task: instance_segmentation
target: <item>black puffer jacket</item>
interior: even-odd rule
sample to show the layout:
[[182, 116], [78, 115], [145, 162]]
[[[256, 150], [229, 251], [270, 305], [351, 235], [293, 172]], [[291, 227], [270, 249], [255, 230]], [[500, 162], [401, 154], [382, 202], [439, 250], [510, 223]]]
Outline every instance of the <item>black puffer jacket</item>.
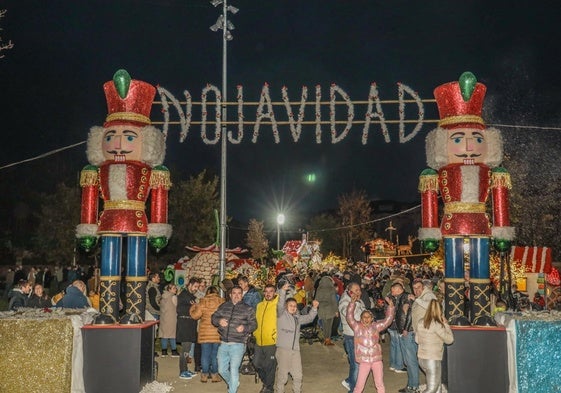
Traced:
[[[394, 320], [389, 328], [389, 329], [396, 330], [400, 333], [404, 331], [413, 331], [411, 319], [411, 315], [412, 301], [408, 298], [410, 294], [406, 292], [404, 292], [397, 296], [390, 296], [393, 301], [395, 305], [396, 310]], [[407, 306], [407, 310], [403, 309]]]
[[[234, 304], [230, 300], [221, 305], [212, 316], [212, 324], [217, 327], [222, 342], [246, 343], [247, 339], [257, 327], [255, 311], [252, 307], [240, 302]], [[223, 318], [228, 321], [228, 326], [224, 327], [220, 326], [219, 321]], [[240, 325], [244, 325], [244, 329], [240, 334], [236, 329]]]

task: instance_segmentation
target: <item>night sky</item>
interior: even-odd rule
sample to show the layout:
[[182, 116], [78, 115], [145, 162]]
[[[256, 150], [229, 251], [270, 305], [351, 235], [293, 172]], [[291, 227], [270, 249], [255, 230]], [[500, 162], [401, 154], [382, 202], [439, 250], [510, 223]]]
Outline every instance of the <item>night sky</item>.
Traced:
[[[463, 71], [472, 71], [488, 88], [484, 117], [489, 123], [507, 125], [556, 126], [560, 125], [561, 87], [559, 9], [555, 2], [505, 1], [316, 1], [280, 1], [230, 0], [241, 11], [229, 18], [236, 27], [228, 47], [228, 98], [235, 98], [238, 83], [244, 86], [245, 101], [257, 101], [264, 82], [269, 84], [272, 101], [281, 101], [281, 86], [287, 86], [292, 100], [298, 101], [303, 84], [309, 87], [309, 101], [313, 101], [315, 85], [320, 85], [326, 98], [331, 84], [336, 83], [355, 100], [366, 100], [371, 82], [376, 82], [382, 100], [396, 100], [398, 81], [416, 90], [422, 99], [432, 99], [432, 90], [440, 84], [456, 80]], [[120, 68], [126, 68], [133, 78], [161, 85], [181, 100], [186, 89], [197, 101], [206, 83], [222, 87], [222, 35], [209, 29], [222, 11], [205, 0], [138, 0], [43, 1], [9, 0], [1, 3], [9, 11], [0, 22], [2, 40], [16, 44], [0, 61], [2, 120], [1, 166], [35, 156], [85, 140], [90, 126], [103, 124], [107, 111], [102, 86]], [[228, 146], [228, 215], [242, 221], [255, 217], [272, 225], [279, 209], [287, 214], [287, 226], [299, 226], [290, 217], [337, 207], [337, 197], [354, 189], [365, 190], [369, 198], [416, 202], [418, 174], [425, 168], [424, 137], [435, 125], [429, 122], [410, 143], [398, 143], [398, 124], [389, 124], [391, 143], [385, 143], [378, 126], [371, 126], [367, 145], [361, 144], [362, 126], [356, 124], [342, 142], [331, 145], [329, 125], [323, 125], [323, 144], [315, 144], [315, 126], [304, 127], [300, 142], [293, 143], [288, 126], [279, 126], [281, 142], [275, 145], [270, 127], [262, 126], [257, 144], [251, 142], [252, 125], [246, 127], [243, 143]], [[172, 181], [198, 173], [205, 168], [220, 173], [220, 145], [204, 145], [198, 126], [193, 126], [185, 142], [179, 143], [179, 126], [171, 126], [167, 140], [168, 148], [165, 164], [174, 170]], [[41, 172], [52, 166], [75, 169], [71, 183], [86, 163], [85, 144], [52, 156], [0, 171], [0, 177], [14, 179], [14, 183], [2, 192], [17, 195], [21, 172], [26, 178], [21, 187], [32, 187], [40, 183]], [[396, 104], [383, 107], [387, 120], [398, 119]], [[426, 118], [437, 119], [435, 104], [425, 104]], [[355, 120], [364, 120], [364, 109], [355, 108]], [[250, 107], [245, 114], [247, 120], [255, 121], [255, 112]], [[306, 183], [305, 174], [315, 173], [316, 183]], [[153, 110], [152, 121], [163, 121], [161, 114]], [[286, 112], [278, 111], [276, 120], [286, 120]], [[313, 118], [313, 107], [306, 110], [306, 120]], [[514, 133], [517, 129], [498, 127]]]

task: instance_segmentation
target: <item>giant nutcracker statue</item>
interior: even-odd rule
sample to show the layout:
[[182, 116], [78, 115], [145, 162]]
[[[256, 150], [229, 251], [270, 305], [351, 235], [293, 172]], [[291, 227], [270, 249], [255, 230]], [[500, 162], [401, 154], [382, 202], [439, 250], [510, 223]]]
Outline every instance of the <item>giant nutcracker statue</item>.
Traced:
[[[419, 237], [426, 251], [436, 251], [441, 240], [444, 248], [445, 272], [445, 314], [452, 325], [494, 325], [490, 315], [490, 278], [489, 255], [491, 246], [502, 252], [507, 251], [514, 236], [514, 228], [510, 226], [508, 211], [508, 191], [511, 187], [510, 176], [500, 165], [503, 157], [501, 135], [497, 129], [486, 127], [481, 115], [486, 86], [477, 82], [473, 73], [465, 72], [457, 82], [450, 82], [437, 87], [434, 91], [440, 117], [438, 127], [430, 132], [426, 139], [427, 164], [430, 168], [423, 171], [420, 176], [419, 189], [422, 201], [422, 226], [419, 231]], [[465, 286], [465, 268], [469, 269], [469, 309], [466, 309]], [[438, 221], [438, 192], [441, 196], [444, 209], [440, 227]], [[487, 208], [489, 194], [492, 200], [492, 208]], [[492, 225], [488, 215], [492, 211]]]
[[[103, 127], [93, 126], [89, 133], [87, 143], [87, 156], [89, 164], [81, 171], [80, 182], [82, 193], [81, 223], [77, 226], [76, 235], [82, 248], [90, 250], [101, 236], [101, 277], [100, 316], [96, 323], [115, 323], [119, 316], [119, 297], [121, 281], [121, 258], [124, 238], [126, 238], [126, 312], [121, 323], [143, 322], [145, 313], [145, 290], [147, 282], [147, 241], [158, 250], [164, 247], [171, 234], [171, 226], [167, 223], [168, 207], [168, 191], [171, 185], [169, 171], [162, 164], [165, 154], [165, 140], [163, 134], [151, 124], [149, 116], [156, 90], [154, 86], [142, 81], [132, 80], [126, 70], [118, 70], [112, 80], [103, 85], [109, 111]], [[146, 204], [150, 194], [150, 224], [147, 219]], [[103, 211], [98, 215], [99, 197], [103, 200]]]

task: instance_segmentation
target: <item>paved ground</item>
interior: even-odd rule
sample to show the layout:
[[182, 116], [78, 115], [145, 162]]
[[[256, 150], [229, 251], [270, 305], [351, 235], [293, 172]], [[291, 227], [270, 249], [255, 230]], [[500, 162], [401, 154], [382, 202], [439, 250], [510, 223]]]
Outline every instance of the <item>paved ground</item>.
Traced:
[[[341, 341], [337, 341], [335, 346], [327, 347], [317, 342], [310, 345], [306, 343], [301, 343], [301, 348], [304, 378], [302, 391], [305, 393], [345, 393], [345, 388], [340, 384], [348, 372], [348, 365], [345, 353]], [[189, 380], [181, 380], [177, 377], [179, 373], [178, 358], [164, 357], [157, 359], [159, 369], [157, 381], [171, 384], [174, 392], [226, 393], [226, 386], [224, 382], [216, 383], [201, 383], [199, 376]], [[405, 387], [407, 382], [406, 374], [397, 374], [389, 370], [389, 339], [382, 345], [384, 353], [384, 377], [386, 392], [391, 393], [397, 393], [399, 389]], [[258, 393], [262, 387], [261, 383], [255, 383], [254, 377], [241, 375], [239, 393]], [[376, 392], [371, 374], [365, 388], [364, 393]], [[292, 393], [290, 380], [284, 392]], [[424, 376], [421, 372], [421, 384], [424, 384]]]

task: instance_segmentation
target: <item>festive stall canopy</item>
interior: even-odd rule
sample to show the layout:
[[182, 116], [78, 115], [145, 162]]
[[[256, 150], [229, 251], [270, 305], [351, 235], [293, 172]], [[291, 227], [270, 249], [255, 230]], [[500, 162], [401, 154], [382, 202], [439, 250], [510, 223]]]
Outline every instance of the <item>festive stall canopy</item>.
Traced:
[[[191, 251], [198, 252], [192, 259], [183, 258], [177, 262], [180, 263], [186, 277], [196, 277], [205, 279], [208, 283], [212, 283], [212, 276], [218, 273], [219, 267], [219, 254], [220, 248], [214, 244], [207, 247], [201, 247], [195, 246], [191, 247], [187, 246], [186, 248]], [[238, 247], [234, 249], [226, 249], [226, 257], [227, 263], [233, 260], [240, 259], [237, 255], [248, 251]]]
[[552, 268], [552, 256], [551, 249], [547, 247], [536, 247], [512, 246], [510, 257], [511, 261], [518, 261], [527, 267], [527, 271], [535, 273], [550, 273]]

